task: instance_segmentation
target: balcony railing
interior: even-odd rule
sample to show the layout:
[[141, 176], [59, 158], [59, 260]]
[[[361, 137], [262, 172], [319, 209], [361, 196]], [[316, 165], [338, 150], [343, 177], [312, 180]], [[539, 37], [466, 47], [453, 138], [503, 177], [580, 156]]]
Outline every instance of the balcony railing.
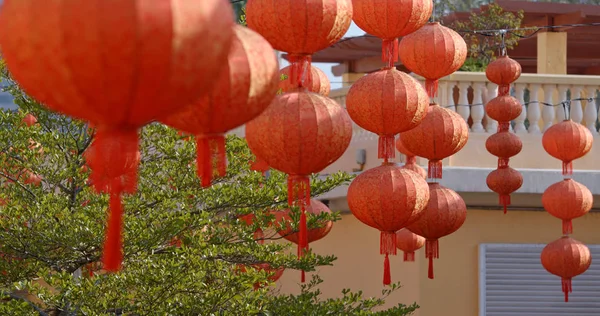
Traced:
[[[548, 106], [543, 104], [558, 104], [569, 99], [574, 100], [581, 98], [594, 98], [590, 101], [573, 101], [570, 105], [570, 116], [573, 121], [584, 124], [594, 135], [598, 135], [598, 109], [597, 94], [600, 87], [600, 76], [560, 75], [530, 74], [523, 74], [511, 89], [511, 94], [523, 104], [523, 112], [512, 124], [511, 128], [518, 134], [539, 134], [557, 122], [565, 119], [565, 111], [562, 106]], [[484, 73], [458, 72], [440, 80], [437, 102], [441, 105], [450, 108], [462, 116], [469, 124], [472, 133], [495, 133], [497, 128], [497, 122], [487, 117], [485, 111], [485, 105], [488, 101], [497, 96], [498, 86], [488, 81]], [[332, 91], [330, 96], [344, 106], [349, 86]], [[355, 139], [370, 138], [376, 136], [355, 125], [354, 134]]]

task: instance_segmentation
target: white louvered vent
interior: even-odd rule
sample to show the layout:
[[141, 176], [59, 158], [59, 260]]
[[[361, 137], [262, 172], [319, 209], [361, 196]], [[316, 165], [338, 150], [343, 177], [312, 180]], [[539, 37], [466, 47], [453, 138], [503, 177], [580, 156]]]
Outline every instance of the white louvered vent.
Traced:
[[481, 244], [479, 250], [479, 286], [480, 290], [479, 305], [480, 309], [479, 316], [592, 316], [600, 316], [600, 245], [588, 245], [592, 254], [592, 264], [587, 272], [573, 279], [573, 291], [569, 296], [569, 302], [564, 302], [560, 278], [549, 273], [541, 266], [540, 253], [545, 245], [539, 244]]

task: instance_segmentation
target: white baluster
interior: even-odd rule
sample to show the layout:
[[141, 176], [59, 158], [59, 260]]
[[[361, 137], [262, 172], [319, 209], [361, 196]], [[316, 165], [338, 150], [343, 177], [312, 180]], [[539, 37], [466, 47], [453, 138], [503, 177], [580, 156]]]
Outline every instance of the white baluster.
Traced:
[[[564, 106], [560, 104], [555, 107], [556, 115], [557, 122], [561, 122], [565, 120], [566, 120], [567, 117]], [[565, 85], [559, 85], [558, 88], [558, 99], [559, 99], [557, 103], [563, 102], [563, 101], [567, 100], [567, 93], [569, 89], [569, 86]]]
[[[487, 83], [487, 88], [484, 94], [484, 100], [486, 104], [498, 95], [498, 85], [497, 85], [493, 83]], [[485, 118], [486, 116], [486, 131], [489, 133], [496, 133], [498, 128], [498, 122], [495, 120], [489, 117], [486, 112]]]
[[[583, 115], [582, 102], [580, 101], [573, 101], [570, 106], [571, 106], [570, 112], [572, 120], [577, 123], [581, 123], [583, 119]], [[571, 100], [573, 100], [581, 98], [582, 87], [580, 86], [574, 86], [571, 90]]]
[[467, 105], [469, 104], [468, 97], [468, 89], [470, 85], [470, 83], [462, 82], [458, 84], [459, 90], [458, 105], [456, 106], [458, 114], [459, 114], [467, 123], [470, 116], [470, 107]]
[[471, 107], [471, 117], [473, 122], [472, 127], [472, 131], [475, 133], [481, 133], [486, 132], [482, 124], [482, 121], [485, 115], [485, 112], [483, 104], [482, 94], [488, 92], [485, 88], [485, 83], [475, 83], [472, 85], [473, 91], [473, 104]]
[[542, 105], [542, 118], [544, 126], [543, 129], [544, 132], [554, 124], [555, 111], [554, 107], [546, 104], [553, 104], [553, 94], [555, 89], [555, 85], [543, 85], [544, 95], [544, 103], [547, 103]]
[[541, 133], [539, 125], [539, 121], [541, 117], [539, 99], [538, 94], [541, 86], [538, 84], [531, 84], [529, 89], [530, 93], [530, 102], [527, 108], [527, 118], [529, 122], [529, 133]]
[[446, 100], [445, 104], [447, 107], [449, 109], [456, 112], [457, 110], [456, 106], [456, 102], [454, 100], [454, 89], [456, 85], [456, 82], [447, 82], [446, 93]]
[[591, 101], [587, 101], [584, 112], [584, 117], [586, 125], [593, 135], [598, 135], [598, 132], [596, 128], [596, 123], [598, 116], [598, 112], [596, 106], [596, 86], [586, 86], [586, 97], [591, 99]]
[[522, 111], [519, 117], [515, 119], [515, 133], [527, 133], [527, 130], [525, 124], [524, 124], [527, 117], [527, 112], [526, 107], [524, 104], [524, 90], [526, 85], [524, 84], [515, 84], [515, 96], [522, 106]]

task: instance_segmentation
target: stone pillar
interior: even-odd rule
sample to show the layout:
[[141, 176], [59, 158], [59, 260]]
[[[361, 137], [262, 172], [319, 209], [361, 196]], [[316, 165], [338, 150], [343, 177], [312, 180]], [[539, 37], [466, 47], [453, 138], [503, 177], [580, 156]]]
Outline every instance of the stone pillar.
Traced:
[[537, 35], [537, 74], [567, 74], [567, 32], [542, 32]]
[[351, 85], [365, 75], [364, 73], [346, 73], [342, 74], [342, 79], [343, 83], [342, 86], [345, 87], [351, 86]]

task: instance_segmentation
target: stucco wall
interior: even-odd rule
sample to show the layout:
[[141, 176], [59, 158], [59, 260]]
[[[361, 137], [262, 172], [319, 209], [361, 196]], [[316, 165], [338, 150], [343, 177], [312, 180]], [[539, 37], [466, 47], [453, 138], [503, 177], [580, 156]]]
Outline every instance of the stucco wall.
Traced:
[[[435, 261], [435, 280], [427, 279], [427, 263], [422, 250], [417, 253], [417, 261], [413, 263], [403, 263], [401, 255], [391, 258], [393, 283], [400, 280], [405, 287], [387, 299], [387, 305], [391, 306], [400, 302], [408, 304], [416, 301], [421, 307], [417, 316], [434, 316], [447, 315], [476, 316], [478, 307], [478, 245], [482, 243], [547, 243], [561, 236], [561, 221], [542, 211], [510, 211], [505, 216], [501, 211], [479, 210], [470, 209], [466, 223], [458, 232], [440, 241], [440, 259]], [[324, 239], [313, 244], [314, 251], [321, 254], [335, 254], [338, 258], [333, 267], [324, 267], [319, 270], [320, 275], [326, 282], [320, 287], [326, 297], [337, 296], [343, 288], [359, 289], [369, 296], [380, 295], [382, 287], [382, 269], [383, 257], [379, 255], [379, 232], [357, 221], [351, 214], [345, 214], [342, 220], [336, 223], [330, 234]], [[600, 244], [600, 213], [592, 213], [574, 221], [574, 238], [589, 244]], [[299, 272], [290, 270], [285, 273], [280, 283], [280, 289], [285, 292], [298, 292]]]

